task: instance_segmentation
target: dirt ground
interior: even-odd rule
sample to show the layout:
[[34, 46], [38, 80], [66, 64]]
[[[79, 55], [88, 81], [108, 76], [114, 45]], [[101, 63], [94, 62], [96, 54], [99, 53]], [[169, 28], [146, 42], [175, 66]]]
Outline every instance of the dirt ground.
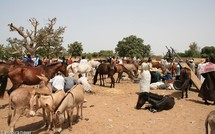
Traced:
[[[96, 85], [91, 84], [95, 94], [86, 94], [85, 97], [87, 99], [87, 103], [85, 103], [83, 109], [84, 119], [74, 124], [72, 131], [67, 129], [69, 123], [65, 122], [63, 125], [63, 129], [62, 134], [72, 133], [75, 134], [111, 134], [109, 133], [118, 134], [187, 134], [201, 134], [205, 133], [205, 129], [204, 125], [205, 119], [208, 113], [214, 109], [214, 105], [205, 105], [202, 100], [198, 96], [198, 92], [193, 91], [189, 91], [189, 98], [185, 99], [180, 99], [181, 93], [179, 90], [150, 90], [152, 92], [164, 95], [170, 95], [174, 96], [176, 102], [175, 106], [171, 110], [154, 113], [144, 109], [138, 110], [134, 108], [136, 104], [138, 95], [135, 93], [139, 91], [139, 83], [134, 83], [128, 80], [117, 83], [116, 84], [115, 88], [110, 88], [108, 87], [110, 84], [108, 78], [106, 81], [106, 87], [99, 86], [99, 82], [96, 83]], [[40, 133], [47, 133], [43, 125], [41, 110], [40, 109], [35, 117], [23, 116], [17, 121], [15, 131], [30, 132], [35, 134]], [[7, 93], [1, 101], [0, 99], [0, 134], [3, 134], [3, 132], [8, 132], [9, 128], [7, 124], [8, 104], [8, 96]], [[54, 133], [52, 131], [48, 133]]]

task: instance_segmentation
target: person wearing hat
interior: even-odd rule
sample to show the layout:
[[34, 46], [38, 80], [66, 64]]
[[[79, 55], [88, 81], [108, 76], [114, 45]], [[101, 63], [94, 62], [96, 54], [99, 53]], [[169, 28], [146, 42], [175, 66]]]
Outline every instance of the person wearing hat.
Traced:
[[141, 67], [142, 67], [141, 73], [140, 86], [140, 92], [149, 92], [150, 90], [151, 76], [149, 69], [150, 71], [150, 63], [142, 63]]
[[194, 73], [195, 73], [195, 66], [194, 59], [190, 59], [192, 60], [189, 60], [189, 66]]

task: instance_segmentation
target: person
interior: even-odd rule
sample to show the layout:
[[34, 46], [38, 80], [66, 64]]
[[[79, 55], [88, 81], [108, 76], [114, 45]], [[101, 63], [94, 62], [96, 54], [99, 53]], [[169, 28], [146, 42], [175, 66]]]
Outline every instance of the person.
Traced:
[[116, 64], [116, 59], [114, 55], [111, 59], [110, 64], [115, 66]]
[[175, 80], [180, 80], [181, 67], [179, 62], [177, 65], [176, 75]]
[[31, 62], [32, 64], [33, 61], [30, 54], [27, 54], [27, 57], [26, 55], [23, 61], [26, 62]]
[[[196, 74], [195, 63], [194, 64], [194, 59], [192, 57], [191, 61], [190, 59], [188, 64], [190, 68], [194, 73], [195, 74]], [[193, 83], [191, 79], [190, 81], [190, 87], [194, 86], [193, 85]]]
[[69, 90], [75, 85], [77, 84], [77, 81], [74, 77], [74, 73], [69, 73], [69, 76], [64, 78], [65, 80], [64, 89], [65, 93]]
[[194, 59], [190, 59], [192, 60], [189, 60], [189, 64], [188, 64], [192, 71], [195, 73], [195, 66]]
[[198, 95], [200, 97], [204, 100], [206, 105], [211, 104], [207, 101], [213, 101], [213, 104], [215, 104], [215, 81], [214, 83], [215, 77], [215, 55], [211, 55], [209, 59], [209, 62], [204, 66], [203, 66], [199, 72], [205, 79], [203, 82]]
[[82, 76], [81, 74], [78, 75], [79, 79], [77, 81], [78, 84], [82, 84], [86, 93], [95, 93], [91, 90], [91, 86], [88, 82], [88, 81], [87, 77]]
[[34, 66], [36, 67], [43, 64], [42, 63], [42, 62], [39, 56], [37, 54], [34, 59]]
[[58, 72], [56, 76], [54, 78], [50, 79], [50, 82], [52, 86], [52, 91], [53, 93], [61, 90], [64, 90], [65, 79], [64, 78], [60, 72]]
[[168, 49], [168, 51], [166, 55], [167, 55], [167, 61], [170, 62], [173, 58], [173, 57], [172, 53], [170, 49]]
[[80, 60], [80, 64], [84, 64], [88, 63], [87, 59], [85, 59], [85, 56], [82, 56], [82, 59]]
[[197, 67], [197, 76], [201, 82], [202, 84], [204, 80], [204, 78], [200, 73], [201, 68], [205, 65], [205, 61], [206, 60], [202, 59], [201, 60]]
[[119, 64], [123, 64], [123, 62], [121, 58], [119, 57], [117, 57], [116, 63]]
[[150, 67], [149, 63], [142, 63], [141, 77], [140, 82], [140, 92], [149, 92], [150, 88], [151, 79], [151, 75], [149, 69], [150, 71]]
[[162, 79], [163, 81], [168, 80], [172, 80], [172, 74], [171, 67], [172, 66], [168, 65], [165, 70], [164, 72], [164, 76], [163, 74]]
[[72, 64], [73, 62], [72, 56], [70, 56], [68, 60], [68, 64]]

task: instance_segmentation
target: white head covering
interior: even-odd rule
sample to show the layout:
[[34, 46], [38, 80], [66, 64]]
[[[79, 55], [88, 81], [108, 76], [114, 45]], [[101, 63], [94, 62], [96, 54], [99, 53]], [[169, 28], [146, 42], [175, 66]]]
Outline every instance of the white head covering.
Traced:
[[149, 63], [142, 63], [142, 70], [150, 70], [151, 67]]
[[74, 73], [70, 72], [69, 75], [69, 77], [74, 77], [76, 75]]

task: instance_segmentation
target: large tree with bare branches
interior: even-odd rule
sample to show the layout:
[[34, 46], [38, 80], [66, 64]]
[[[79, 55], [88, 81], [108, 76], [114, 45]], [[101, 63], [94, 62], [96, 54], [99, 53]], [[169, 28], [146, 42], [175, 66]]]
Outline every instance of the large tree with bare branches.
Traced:
[[46, 51], [44, 52], [44, 55], [52, 55], [58, 53], [65, 48], [62, 47], [63, 38], [62, 35], [64, 32], [66, 27], [59, 27], [58, 29], [54, 29], [54, 24], [55, 26], [57, 18], [49, 19], [47, 25], [42, 28], [39, 28], [39, 22], [34, 18], [32, 18], [28, 20], [31, 24], [33, 28], [33, 30], [23, 29], [25, 28], [21, 26], [19, 27], [16, 26], [12, 23], [7, 25], [10, 27], [10, 31], [15, 32], [17, 32], [21, 37], [21, 39], [15, 38], [8, 38], [7, 40], [16, 53], [27, 54], [25, 53], [29, 53], [34, 56], [37, 52], [38, 54], [40, 50]]

